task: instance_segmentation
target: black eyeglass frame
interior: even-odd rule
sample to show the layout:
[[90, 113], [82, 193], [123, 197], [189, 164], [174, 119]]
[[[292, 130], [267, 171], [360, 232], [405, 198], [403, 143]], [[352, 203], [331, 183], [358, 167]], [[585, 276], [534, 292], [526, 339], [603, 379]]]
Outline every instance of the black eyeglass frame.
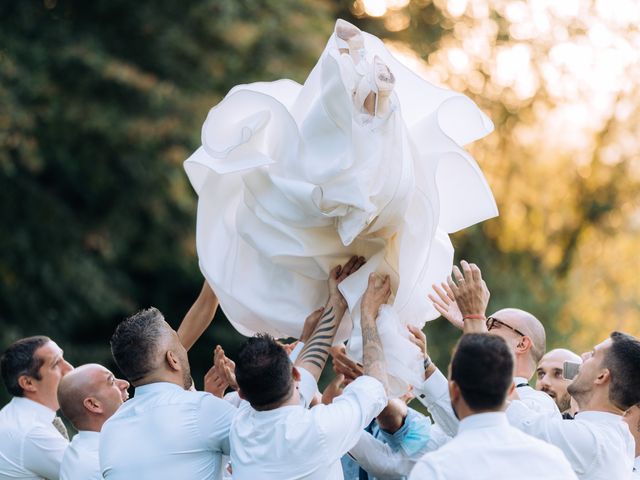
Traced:
[[523, 337], [528, 336], [517, 329], [516, 329], [510, 326], [498, 319], [494, 317], [488, 316], [486, 322], [487, 331], [490, 331], [496, 323], [513, 331], [519, 335]]

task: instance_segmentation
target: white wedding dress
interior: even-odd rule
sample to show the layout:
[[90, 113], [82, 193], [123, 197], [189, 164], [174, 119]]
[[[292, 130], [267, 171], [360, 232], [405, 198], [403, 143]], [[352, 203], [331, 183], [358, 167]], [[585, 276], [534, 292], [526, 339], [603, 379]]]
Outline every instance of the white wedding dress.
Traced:
[[[479, 167], [462, 146], [491, 133], [494, 124], [465, 95], [432, 86], [398, 62], [377, 37], [364, 33], [362, 59], [357, 65], [348, 54], [340, 53], [335, 32], [303, 86], [289, 79], [235, 86], [209, 113], [202, 129], [202, 145], [185, 163], [186, 173], [199, 196], [197, 219], [197, 251], [202, 272], [215, 291], [226, 316], [240, 333], [268, 332], [277, 337], [299, 337], [306, 315], [326, 302], [328, 271], [354, 254], [367, 257], [367, 264], [339, 285], [349, 307], [336, 339], [347, 340], [350, 355], [361, 358], [359, 303], [371, 271], [390, 274], [393, 293], [389, 305], [382, 308], [378, 323], [394, 392], [401, 395], [408, 385], [422, 382], [422, 364], [418, 350], [408, 339], [407, 323], [422, 327], [426, 321], [438, 317], [426, 296], [432, 284], [443, 281], [452, 268], [453, 250], [448, 234], [497, 215], [496, 203]], [[372, 63], [377, 55], [395, 76], [395, 88], [385, 112], [368, 113], [353, 92], [371, 84]]]

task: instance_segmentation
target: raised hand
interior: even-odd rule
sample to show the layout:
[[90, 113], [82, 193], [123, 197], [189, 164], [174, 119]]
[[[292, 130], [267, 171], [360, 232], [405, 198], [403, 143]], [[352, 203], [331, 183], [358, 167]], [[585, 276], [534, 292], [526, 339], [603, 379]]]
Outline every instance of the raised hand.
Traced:
[[215, 363], [215, 352], [214, 354], [214, 363], [205, 375], [204, 380], [204, 391], [210, 393], [219, 398], [223, 398], [225, 392], [229, 385], [224, 374], [220, 372]]
[[352, 360], [346, 353], [346, 349], [344, 345], [338, 345], [340, 346], [335, 346], [330, 349], [330, 353], [332, 357], [333, 369], [338, 374], [343, 375], [345, 385], [350, 383], [357, 378], [365, 373], [364, 372], [363, 365]]
[[437, 311], [455, 327], [462, 330], [464, 325], [462, 313], [461, 313], [452, 291], [448, 284], [443, 282], [439, 288], [435, 283], [432, 287], [436, 295], [428, 294], [428, 297]]
[[380, 306], [386, 302], [391, 294], [390, 279], [388, 275], [382, 277], [374, 273], [369, 276], [368, 286], [362, 298], [361, 307], [362, 316], [371, 316], [375, 319], [377, 316]]
[[480, 270], [475, 264], [470, 264], [463, 260], [461, 263], [462, 271], [455, 265], [453, 269], [453, 274], [455, 281], [449, 275], [447, 282], [458, 305], [464, 321], [464, 329], [465, 333], [486, 331], [485, 320], [485, 314], [490, 295], [488, 288], [482, 278]]
[[417, 346], [420, 350], [424, 358], [428, 358], [427, 341], [426, 336], [422, 330], [412, 325], [408, 325], [407, 328], [411, 334], [409, 340]]
[[218, 345], [215, 350], [214, 355], [214, 365], [219, 375], [221, 375], [228, 385], [232, 388], [236, 390], [238, 389], [238, 386], [235, 375], [235, 364], [233, 361], [226, 357], [224, 351], [221, 346]]
[[343, 302], [345, 302], [338, 288], [339, 284], [350, 275], [358, 270], [358, 269], [367, 262], [364, 257], [352, 256], [344, 266], [338, 265], [331, 270], [329, 274], [329, 296], [338, 298]]

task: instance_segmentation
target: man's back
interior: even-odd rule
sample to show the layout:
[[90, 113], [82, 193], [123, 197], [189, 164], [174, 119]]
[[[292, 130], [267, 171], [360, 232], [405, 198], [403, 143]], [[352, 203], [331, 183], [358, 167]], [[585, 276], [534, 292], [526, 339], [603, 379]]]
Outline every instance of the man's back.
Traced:
[[87, 431], [79, 431], [73, 438], [69, 446], [66, 450], [61, 464], [60, 473], [60, 480], [102, 480], [102, 476], [100, 470], [98, 448], [99, 450], [99, 432]]
[[55, 428], [52, 423], [55, 417], [54, 411], [38, 403], [22, 397], [14, 397], [0, 412], [0, 479], [58, 479], [59, 467], [68, 442]]
[[386, 395], [382, 386], [376, 379], [362, 376], [347, 387], [342, 395], [330, 405], [319, 405], [309, 410], [299, 406], [286, 406], [266, 411], [256, 411], [247, 403], [242, 404], [234, 421], [230, 437], [231, 445], [231, 461], [234, 480], [286, 480], [297, 479], [338, 480], [343, 478], [340, 459], [357, 441], [363, 429], [386, 406]]
[[160, 382], [137, 387], [135, 397], [124, 404], [103, 426], [100, 437], [100, 464], [104, 478], [109, 480], [179, 478], [215, 479], [220, 469], [221, 454], [229, 454], [228, 432], [236, 409], [230, 404], [207, 393], [186, 391], [176, 384]]
[[576, 478], [568, 462], [559, 449], [527, 435], [510, 426], [504, 413], [500, 412], [474, 414], [460, 421], [459, 434], [451, 441], [436, 451], [427, 454], [418, 462], [409, 479], [452, 480], [516, 480], [575, 480]]

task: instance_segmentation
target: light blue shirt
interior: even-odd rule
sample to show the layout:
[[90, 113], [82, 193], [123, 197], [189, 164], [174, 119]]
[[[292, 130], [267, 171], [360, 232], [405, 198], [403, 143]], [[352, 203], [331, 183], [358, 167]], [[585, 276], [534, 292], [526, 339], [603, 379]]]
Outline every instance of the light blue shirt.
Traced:
[[100, 436], [100, 465], [105, 480], [132, 480], [192, 479], [212, 480], [218, 477], [221, 467], [221, 455], [229, 453], [229, 429], [237, 409], [227, 402], [208, 393], [187, 391], [175, 384], [160, 382], [137, 387], [134, 398], [124, 403], [116, 413], [104, 424]]

